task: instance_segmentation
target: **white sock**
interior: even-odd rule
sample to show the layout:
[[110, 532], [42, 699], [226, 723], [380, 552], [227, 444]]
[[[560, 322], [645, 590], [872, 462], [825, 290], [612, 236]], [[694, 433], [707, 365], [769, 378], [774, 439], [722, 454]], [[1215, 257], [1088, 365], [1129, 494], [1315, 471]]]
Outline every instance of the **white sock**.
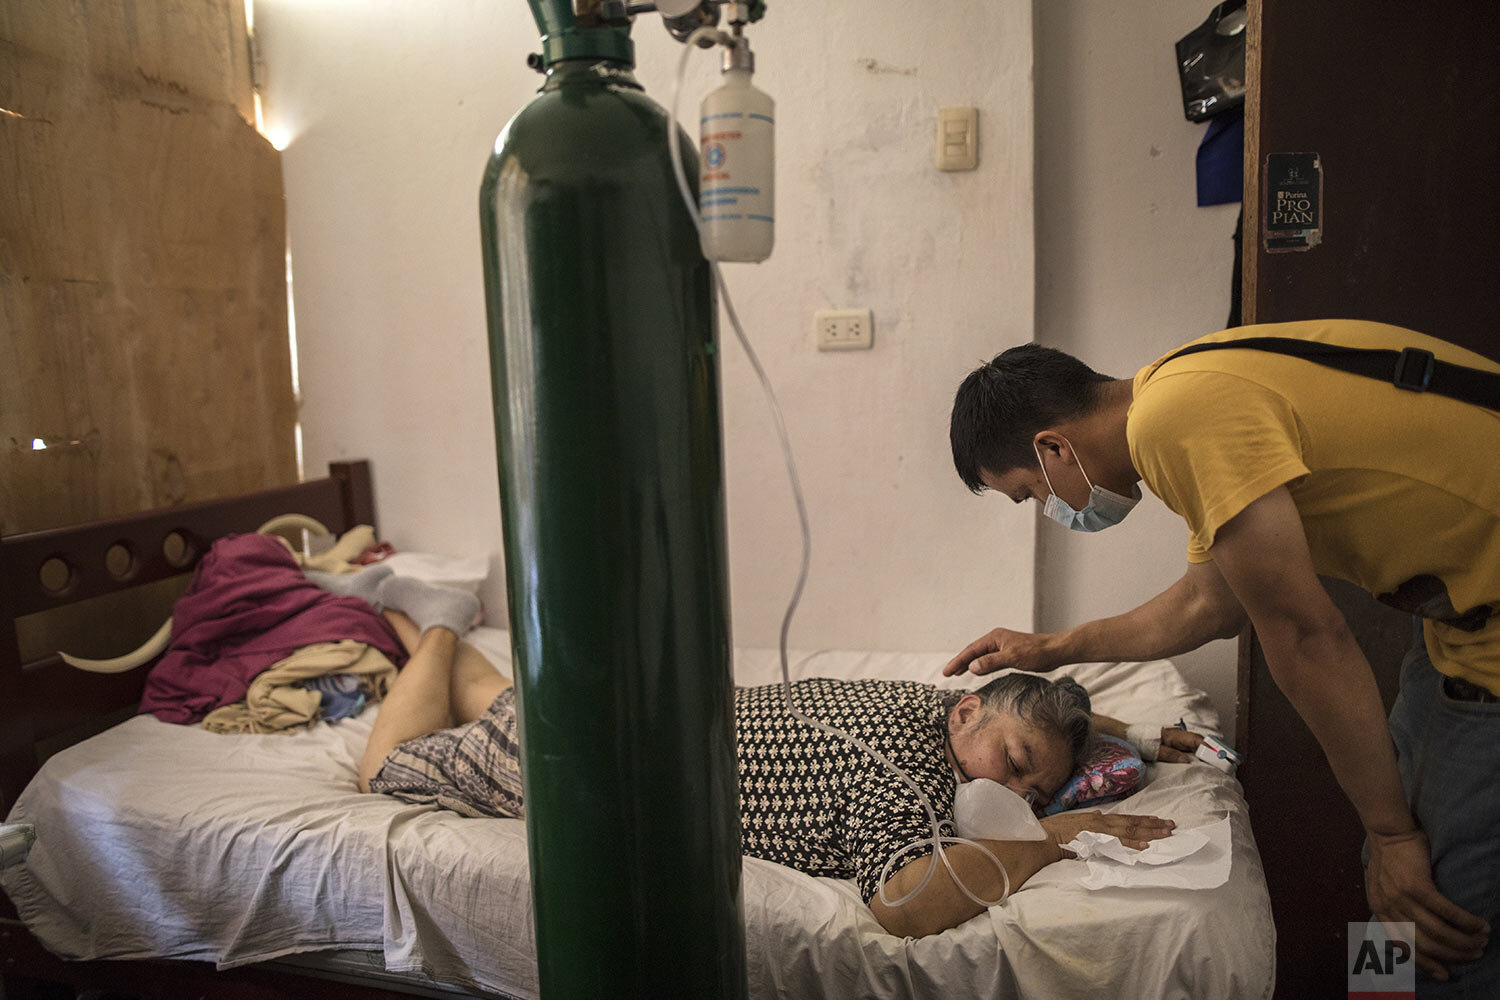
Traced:
[[381, 581], [377, 594], [380, 606], [405, 613], [424, 633], [432, 627], [444, 627], [461, 638], [469, 629], [480, 609], [479, 601], [474, 595], [464, 590], [432, 584], [410, 577], [390, 576]]
[[389, 566], [378, 563], [354, 573], [332, 573], [310, 570], [305, 571], [306, 578], [327, 592], [342, 596], [354, 596], [363, 599], [377, 611], [383, 610], [376, 597], [381, 582], [392, 575], [393, 569]]

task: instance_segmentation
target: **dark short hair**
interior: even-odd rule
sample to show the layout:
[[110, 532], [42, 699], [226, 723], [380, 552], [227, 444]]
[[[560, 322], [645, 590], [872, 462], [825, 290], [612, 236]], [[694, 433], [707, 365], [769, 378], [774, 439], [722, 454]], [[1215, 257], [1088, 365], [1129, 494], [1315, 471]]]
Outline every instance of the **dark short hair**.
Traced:
[[977, 695], [987, 711], [1011, 711], [1024, 722], [1063, 739], [1069, 749], [1071, 770], [1076, 771], [1081, 764], [1093, 738], [1090, 698], [1084, 688], [1070, 677], [1060, 678], [1055, 682], [1035, 674], [1011, 671], [968, 693]]
[[976, 494], [984, 491], [983, 472], [1000, 475], [1016, 468], [1034, 468], [1037, 462], [1032, 443], [1035, 433], [1091, 411], [1100, 401], [1102, 384], [1113, 381], [1066, 353], [1033, 343], [1008, 349], [971, 372], [956, 391], [950, 423], [950, 439], [956, 471], [967, 487]]

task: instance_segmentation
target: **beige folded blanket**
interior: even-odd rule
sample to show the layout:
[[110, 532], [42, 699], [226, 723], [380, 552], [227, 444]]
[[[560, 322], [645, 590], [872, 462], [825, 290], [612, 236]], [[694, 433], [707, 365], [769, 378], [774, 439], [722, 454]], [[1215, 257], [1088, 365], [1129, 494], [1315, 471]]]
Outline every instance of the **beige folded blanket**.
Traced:
[[361, 689], [371, 701], [382, 699], [398, 672], [390, 660], [376, 648], [352, 639], [303, 646], [253, 679], [244, 700], [224, 706], [210, 713], [203, 721], [204, 728], [217, 733], [284, 733], [313, 724], [320, 716], [321, 696], [319, 692], [298, 686], [301, 681], [327, 674], [353, 674], [358, 676]]
[[302, 568], [331, 573], [347, 573], [356, 572], [366, 567], [352, 562], [368, 549], [378, 543], [373, 527], [369, 525], [358, 525], [343, 534], [331, 548], [315, 556], [308, 557], [295, 548], [290, 541], [279, 535], [275, 536], [285, 545]]

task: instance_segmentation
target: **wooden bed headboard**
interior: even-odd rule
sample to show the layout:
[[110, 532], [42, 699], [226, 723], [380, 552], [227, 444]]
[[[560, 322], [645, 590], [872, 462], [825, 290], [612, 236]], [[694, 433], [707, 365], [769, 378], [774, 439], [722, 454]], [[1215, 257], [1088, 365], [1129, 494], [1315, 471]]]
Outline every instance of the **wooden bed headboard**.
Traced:
[[150, 665], [117, 674], [90, 674], [70, 667], [54, 654], [23, 663], [16, 620], [190, 573], [215, 540], [228, 534], [251, 532], [278, 514], [299, 513], [313, 517], [338, 535], [359, 524], [376, 525], [370, 465], [365, 461], [331, 463], [327, 478], [202, 503], [148, 511], [111, 520], [0, 538], [0, 819], [41, 764], [39, 748], [86, 737], [100, 720], [125, 717], [138, 705]]

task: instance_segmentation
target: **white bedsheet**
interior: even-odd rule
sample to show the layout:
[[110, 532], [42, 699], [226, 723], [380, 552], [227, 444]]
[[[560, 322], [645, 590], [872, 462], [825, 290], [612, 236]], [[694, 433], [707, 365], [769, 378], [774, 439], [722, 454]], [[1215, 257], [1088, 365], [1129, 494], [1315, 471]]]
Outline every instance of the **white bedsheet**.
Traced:
[[[24, 865], [5, 871], [2, 882], [27, 924], [48, 948], [70, 958], [191, 957], [230, 966], [331, 947], [382, 951], [387, 967], [531, 999], [537, 992], [524, 822], [476, 820], [354, 791], [355, 766], [375, 712], [360, 717], [291, 736], [226, 736], [138, 717], [52, 757], [18, 801], [9, 820], [35, 824], [39, 839]], [[884, 934], [850, 882], [809, 876], [754, 858], [743, 861], [751, 994], [757, 997], [1205, 997], [1268, 997], [1274, 977], [1274, 934], [1264, 879], [1239, 785], [1210, 766], [1152, 765], [1147, 788], [1109, 809], [1166, 816], [1189, 829], [1228, 815], [1235, 840], [1230, 880], [1215, 890], [1084, 889], [1085, 861], [1067, 861], [1045, 868], [1007, 902], [946, 933], [913, 941]], [[1066, 670], [1091, 690], [1096, 710], [1135, 722], [1176, 723], [1214, 731], [1218, 723], [1204, 695], [1188, 686], [1169, 662], [1079, 666]], [[825, 652], [794, 657], [794, 676], [935, 678], [947, 654]], [[741, 651], [735, 659], [738, 683], [766, 683], [779, 677], [774, 651]], [[508, 635], [480, 628], [470, 637], [508, 672]]]

